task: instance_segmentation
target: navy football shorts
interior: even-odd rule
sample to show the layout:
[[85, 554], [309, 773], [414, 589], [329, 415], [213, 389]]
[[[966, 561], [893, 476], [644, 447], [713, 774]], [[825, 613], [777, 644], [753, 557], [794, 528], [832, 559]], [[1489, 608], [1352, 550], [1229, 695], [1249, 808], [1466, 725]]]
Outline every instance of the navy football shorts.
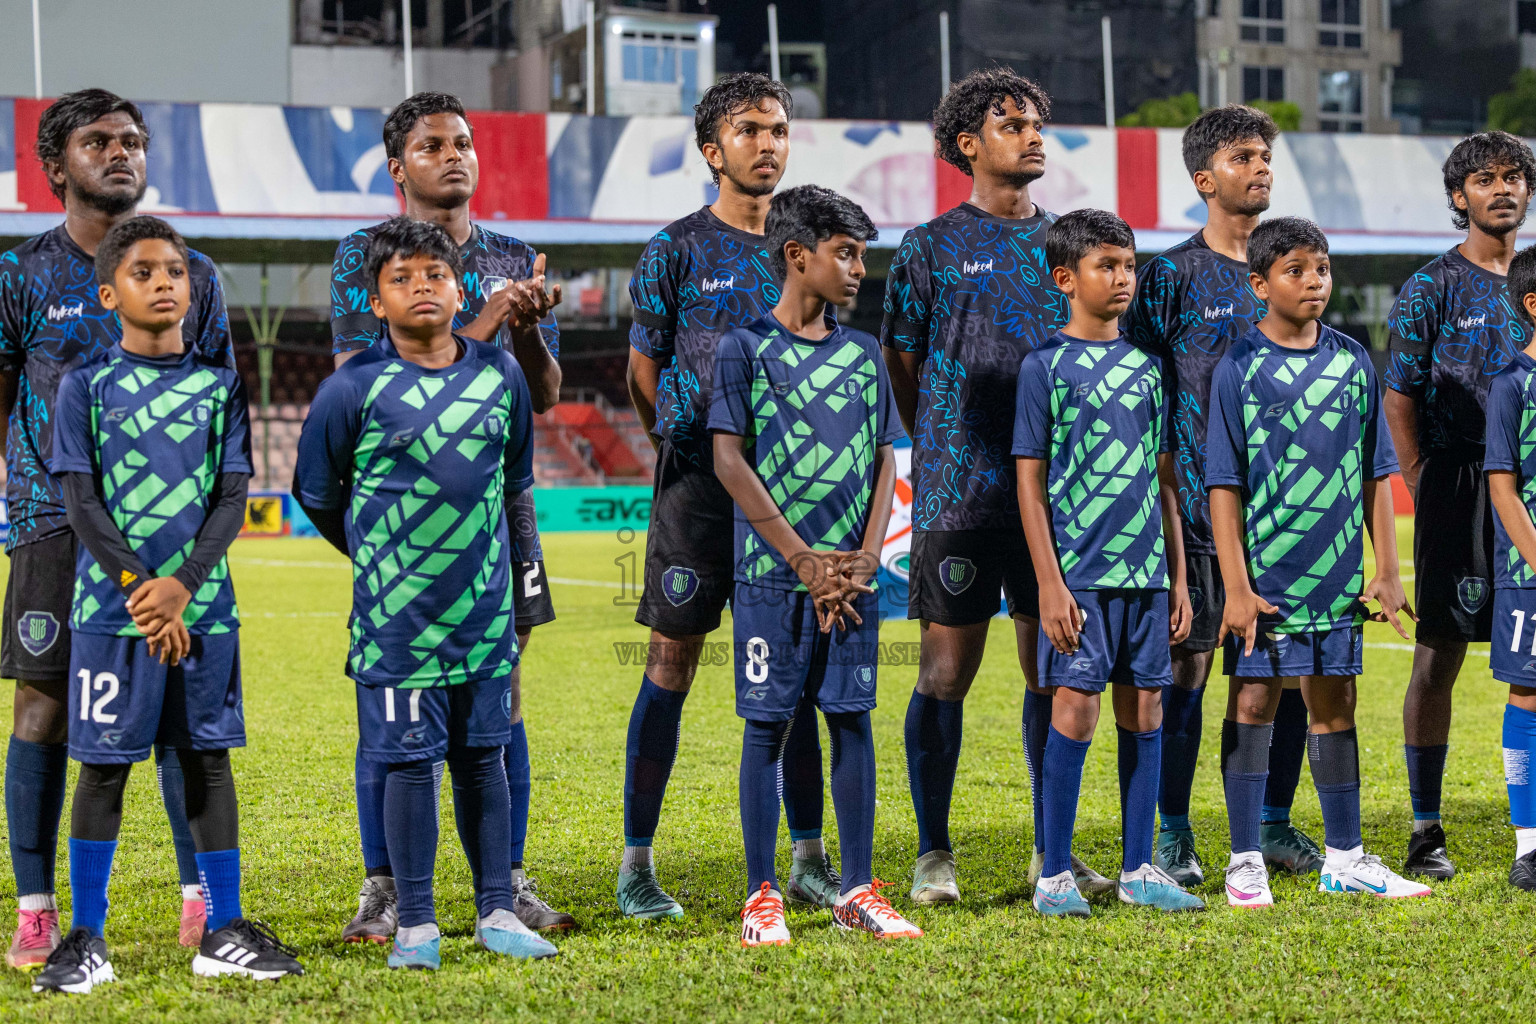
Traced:
[[846, 618], [847, 629], [820, 633], [813, 602], [807, 593], [772, 589], [737, 583], [731, 603], [734, 628], [737, 712], [744, 719], [773, 722], [792, 719], [803, 694], [810, 691], [824, 714], [869, 711], [876, 706], [879, 604], [877, 594], [860, 594], [853, 606], [863, 620], [862, 626]]
[[356, 685], [360, 753], [369, 761], [388, 764], [426, 760], [442, 760], [452, 749], [503, 746], [510, 742], [511, 699], [510, 676], [500, 677], [440, 687], [408, 688]]
[[1172, 684], [1168, 591], [1136, 589], [1108, 589], [1088, 591], [1073, 591], [1073, 596], [1084, 615], [1085, 623], [1079, 635], [1079, 649], [1073, 654], [1060, 654], [1042, 632], [1037, 651], [1040, 686], [1100, 692], [1111, 684], [1158, 689]]
[[177, 666], [162, 665], [142, 637], [72, 633], [69, 697], [69, 755], [77, 761], [95, 764], [124, 764], [148, 759], [155, 744], [198, 750], [222, 750], [246, 745], [241, 682], [238, 632], [208, 635], [192, 634], [190, 653]]
[[1361, 626], [1302, 633], [1280, 633], [1265, 629], [1261, 624], [1253, 654], [1242, 655], [1244, 640], [1229, 635], [1224, 652], [1223, 674], [1242, 677], [1357, 676], [1363, 671], [1363, 631]]
[[1536, 589], [1500, 589], [1494, 592], [1490, 658], [1493, 679], [1510, 685], [1536, 688]]

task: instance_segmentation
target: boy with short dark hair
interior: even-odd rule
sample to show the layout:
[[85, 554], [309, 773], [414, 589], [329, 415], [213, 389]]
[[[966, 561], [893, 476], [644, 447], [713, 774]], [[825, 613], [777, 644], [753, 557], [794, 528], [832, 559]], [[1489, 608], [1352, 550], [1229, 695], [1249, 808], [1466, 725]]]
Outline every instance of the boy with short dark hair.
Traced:
[[1035, 886], [1034, 907], [1046, 916], [1090, 916], [1072, 869], [1071, 846], [1084, 762], [1098, 719], [1101, 693], [1112, 684], [1119, 745], [1123, 856], [1117, 891], [1122, 902], [1173, 911], [1201, 910], [1205, 906], [1153, 863], [1153, 830], [1161, 756], [1162, 689], [1172, 683], [1170, 645], [1186, 637], [1191, 621], [1162, 373], [1157, 359], [1128, 343], [1118, 319], [1129, 308], [1135, 283], [1135, 237], [1122, 219], [1103, 210], [1079, 210], [1061, 217], [1049, 229], [1045, 248], [1053, 279], [1070, 303], [1071, 319], [1044, 347], [1024, 357], [1018, 376], [1014, 442], [1021, 518], [1040, 592], [1041, 628], [1046, 640], [1037, 653], [1040, 683], [1052, 692], [1052, 712], [1044, 753], [1042, 793], [1044, 865]]
[[[1536, 569], [1536, 440], [1536, 340], [1515, 354], [1513, 362], [1491, 381], [1488, 398], [1486, 468], [1496, 530], [1491, 666], [1493, 678], [1510, 686], [1503, 722], [1503, 755], [1511, 817], [1516, 837], [1516, 855], [1508, 877], [1511, 884], [1526, 891], [1536, 891], [1536, 791], [1530, 773], [1536, 750]], [[1536, 320], [1536, 246], [1529, 246], [1511, 260], [1508, 279], [1509, 298], [1524, 320], [1527, 332]]]
[[[1308, 755], [1324, 818], [1325, 848], [1319, 890], [1400, 897], [1428, 895], [1428, 888], [1403, 879], [1362, 849], [1354, 679], [1362, 671], [1363, 602], [1380, 602], [1372, 620], [1389, 622], [1406, 639], [1399, 612], [1412, 616], [1399, 575], [1389, 476], [1398, 469], [1371, 361], [1357, 342], [1319, 323], [1332, 290], [1327, 239], [1311, 221], [1287, 216], [1258, 225], [1248, 241], [1250, 284], [1267, 310], [1215, 369], [1207, 455], [1211, 518], [1227, 598], [1221, 630], [1231, 688], [1222, 741], [1222, 766], [1233, 849], [1225, 875], [1229, 906], [1260, 907], [1274, 903], [1260, 849], [1261, 802], [1268, 771], [1271, 735], [1283, 677], [1298, 677], [1310, 715]], [[1363, 581], [1362, 524], [1371, 534], [1377, 569], [1369, 583]]]
[[241, 913], [237, 802], [228, 750], [245, 744], [236, 607], [225, 554], [242, 526], [250, 467], [246, 401], [239, 373], [184, 343], [181, 326], [191, 300], [190, 254], [180, 236], [162, 220], [139, 216], [115, 226], [100, 243], [95, 259], [101, 305], [122, 320], [122, 342], [66, 376], [59, 387], [50, 470], [62, 480], [70, 526], [80, 540], [70, 624], [69, 749], [82, 766], [73, 801], [69, 844], [73, 918], [72, 931], [50, 956], [32, 989], [82, 994], [116, 979], [103, 935], [108, 906], [107, 891], [122, 820], [123, 795], [133, 763], [149, 757], [156, 742], [176, 747], [185, 777], [188, 816], [206, 901], [206, 930], [192, 966], [197, 975], [240, 974], [265, 980], [303, 972], [292, 951]]
[[736, 504], [734, 617], [738, 714], [746, 720], [740, 775], [740, 798], [749, 887], [741, 934], [742, 946], [787, 945], [791, 941], [774, 867], [783, 752], [793, 730], [817, 730], [811, 699], [824, 713], [832, 744], [831, 786], [842, 858], [841, 888], [832, 908], [836, 926], [885, 938], [922, 936], [880, 894], [872, 872], [876, 777], [870, 711], [874, 707], [878, 656], [878, 604], [871, 585], [890, 512], [896, 472], [892, 444], [902, 431], [874, 337], [826, 321], [826, 306], [850, 304], [864, 275], [863, 253], [876, 228], [858, 205], [822, 187], [800, 186], [774, 198], [765, 223], [771, 266], [783, 289], [770, 314], [722, 337], [714, 359], [714, 387], [709, 418], [716, 474]]
[[464, 301], [459, 249], [442, 227], [401, 217], [383, 226], [371, 240], [365, 261], [374, 315], [388, 324], [388, 334], [321, 384], [301, 433], [293, 493], [321, 533], [354, 563], [352, 642], [346, 671], [356, 684], [361, 755], [387, 767], [382, 820], [398, 897], [398, 925], [387, 962], [391, 968], [437, 969], [440, 937], [433, 905], [433, 874], [438, 838], [436, 763], [446, 758], [453, 782], [456, 823], [473, 875], [477, 907], [476, 942], [495, 953], [522, 958], [552, 957], [556, 949], [517, 919], [508, 849], [511, 824], [508, 783], [501, 755], [511, 730], [511, 674], [517, 661], [507, 508], [532, 484], [530, 395], [516, 358], [498, 346], [454, 335], [452, 324]]

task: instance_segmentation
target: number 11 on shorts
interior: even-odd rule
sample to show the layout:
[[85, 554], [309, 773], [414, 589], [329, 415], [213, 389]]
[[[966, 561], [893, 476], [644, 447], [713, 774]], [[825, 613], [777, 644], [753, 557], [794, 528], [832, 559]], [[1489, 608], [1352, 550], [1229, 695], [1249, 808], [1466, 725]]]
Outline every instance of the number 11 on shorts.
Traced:
[[[1516, 609], [1511, 612], [1514, 619], [1513, 637], [1510, 649], [1513, 652], [1519, 652], [1521, 636], [1526, 617], [1525, 611]], [[1533, 628], [1533, 640], [1531, 654], [1536, 657], [1536, 628]]]

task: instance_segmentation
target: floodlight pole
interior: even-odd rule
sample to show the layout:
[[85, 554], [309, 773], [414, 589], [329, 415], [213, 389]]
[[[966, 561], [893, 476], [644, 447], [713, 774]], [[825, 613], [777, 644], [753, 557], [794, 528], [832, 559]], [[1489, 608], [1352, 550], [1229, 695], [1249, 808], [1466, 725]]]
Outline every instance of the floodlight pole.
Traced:
[[39, 0], [32, 0], [31, 6], [32, 20], [32, 32], [34, 75], [34, 98], [43, 99], [41, 52], [41, 42]]
[[595, 21], [596, 7], [595, 0], [586, 0], [586, 49], [584, 66], [585, 74], [585, 112], [589, 117], [596, 114], [596, 30]]
[[779, 35], [777, 11], [777, 4], [771, 2], [767, 7], [769, 41], [770, 77], [775, 81], [780, 81], [781, 69], [780, 64]]
[[413, 53], [412, 38], [412, 21], [411, 0], [401, 0], [404, 50], [404, 76], [405, 92], [407, 97], [414, 95]]
[[949, 16], [948, 11], [940, 11], [939, 18], [940, 59], [941, 83], [941, 99], [947, 94], [951, 80], [951, 60], [950, 49]]
[[1112, 59], [1111, 18], [1106, 15], [1101, 18], [1102, 52], [1105, 101], [1105, 124], [1111, 129], [1115, 127], [1115, 101]]

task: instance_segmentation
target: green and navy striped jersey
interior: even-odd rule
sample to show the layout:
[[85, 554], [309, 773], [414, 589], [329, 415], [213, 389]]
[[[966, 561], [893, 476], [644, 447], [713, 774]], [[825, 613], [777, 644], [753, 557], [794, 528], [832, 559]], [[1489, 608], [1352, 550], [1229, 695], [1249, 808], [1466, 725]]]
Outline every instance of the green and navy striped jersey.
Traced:
[[[820, 341], [792, 334], [770, 315], [722, 337], [713, 360], [714, 383], [708, 423], [710, 431], [739, 435], [749, 442], [748, 460], [786, 519], [810, 548], [821, 550], [855, 551], [863, 543], [873, 485], [875, 449], [904, 436], [875, 337], [840, 325]], [[736, 508], [735, 581], [780, 590], [805, 590], [797, 574]]]
[[[154, 575], [172, 575], [189, 555], [206, 518], [221, 473], [252, 473], [246, 394], [237, 371], [188, 347], [179, 357], [149, 358], [125, 352], [119, 342], [99, 357], [66, 374], [58, 389], [50, 467], [53, 473], [89, 473], [95, 477], [107, 511], [132, 550]], [[70, 626], [73, 631], [97, 635], [141, 636], [128, 613], [119, 580], [110, 578], [83, 544], [79, 545]], [[223, 634], [239, 628], [238, 614], [226, 559], [222, 558], [191, 598], [182, 618], [193, 634]]]
[[309, 509], [346, 510], [345, 527], [354, 566], [353, 606], [347, 674], [359, 684], [418, 688], [458, 684], [509, 675], [518, 657], [514, 628], [509, 536], [504, 497], [532, 486], [532, 414], [527, 384], [514, 357], [498, 347], [461, 338], [462, 356], [446, 368], [428, 369], [400, 358], [386, 336], [322, 382], [301, 432], [293, 493]]
[[1248, 566], [1255, 591], [1279, 609], [1278, 615], [1260, 619], [1267, 627], [1282, 633], [1321, 632], [1362, 623], [1364, 482], [1389, 476], [1399, 468], [1382, 410], [1376, 373], [1365, 350], [1351, 339], [1319, 323], [1318, 343], [1307, 349], [1290, 349], [1272, 342], [1256, 327], [1250, 328], [1215, 369], [1207, 446], [1207, 485], [1240, 488], [1244, 507]]
[[[1509, 366], [1492, 379], [1488, 393], [1485, 471], [1512, 471], [1528, 514], [1536, 512], [1536, 397], [1534, 393], [1536, 361], [1523, 351], [1518, 351]], [[1495, 514], [1495, 587], [1501, 589], [1536, 589], [1536, 572], [1524, 560], [1512, 542], [1502, 522]]]
[[1168, 588], [1157, 466], [1158, 455], [1170, 449], [1166, 394], [1159, 360], [1128, 342], [1123, 334], [1112, 342], [1087, 341], [1057, 331], [1046, 347], [1025, 355], [1019, 371], [1012, 455], [1049, 461], [1048, 490], [1057, 556], [1069, 590]]

